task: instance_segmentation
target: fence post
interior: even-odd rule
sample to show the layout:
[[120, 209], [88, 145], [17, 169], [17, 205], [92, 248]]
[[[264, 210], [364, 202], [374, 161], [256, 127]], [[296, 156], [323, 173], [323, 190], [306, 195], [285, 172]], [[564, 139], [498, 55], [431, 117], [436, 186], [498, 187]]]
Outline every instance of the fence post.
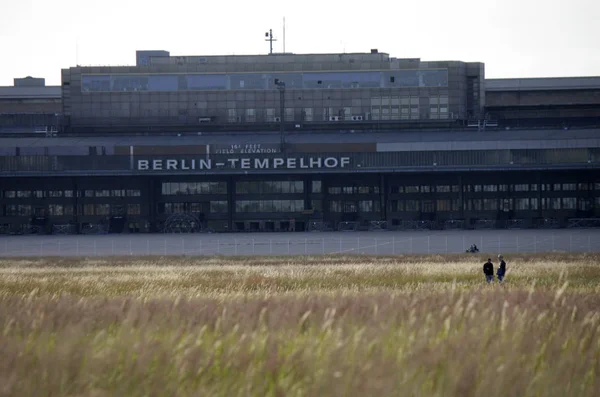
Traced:
[[252, 253], [254, 256], [255, 252], [255, 241], [256, 240], [252, 239]]
[[220, 240], [217, 240], [217, 254], [220, 254]]
[[357, 240], [357, 253], [361, 254], [360, 253], [360, 237], [358, 237]]
[[288, 239], [287, 242], [287, 253], [289, 256], [290, 252], [290, 239]]
[[97, 242], [94, 238], [94, 256], [98, 255], [97, 254]]
[[132, 250], [132, 241], [130, 237], [129, 242], [129, 255], [131, 256], [133, 255]]
[[305, 248], [304, 252], [306, 256], [307, 253], [307, 240], [305, 237], [304, 246], [305, 244]]
[[273, 253], [272, 248], [272, 239], [269, 240], [270, 251], [270, 255], [274, 254]]
[[413, 254], [413, 238], [411, 235], [410, 240], [410, 254]]
[[395, 247], [396, 248], [395, 236], [393, 236], [393, 255], [397, 254], [396, 253], [395, 251], [396, 251]]
[[448, 254], [448, 236], [446, 236], [445, 239], [445, 253]]
[[324, 256], [325, 252], [325, 249], [324, 238], [322, 238], [322, 253]]
[[430, 236], [428, 236], [428, 253], [429, 255], [431, 250], [430, 245]]
[[236, 256], [238, 253], [238, 248], [237, 239], [234, 239], [235, 251]]
[[375, 252], [377, 256], [378, 254], [378, 247], [379, 245], [378, 240], [379, 239], [375, 238]]

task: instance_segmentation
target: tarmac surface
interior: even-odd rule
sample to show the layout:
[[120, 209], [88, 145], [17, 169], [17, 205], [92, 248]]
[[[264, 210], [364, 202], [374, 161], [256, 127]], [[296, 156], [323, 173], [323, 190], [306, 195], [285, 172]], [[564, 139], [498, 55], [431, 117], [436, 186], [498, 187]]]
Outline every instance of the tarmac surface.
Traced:
[[555, 229], [549, 230], [527, 229], [525, 230], [411, 231], [264, 233], [192, 234], [114, 234], [92, 235], [56, 235], [0, 236], [0, 257], [81, 256], [131, 256], [202, 255], [311, 255], [334, 254], [362, 254], [373, 255], [462, 253], [475, 243], [482, 254], [564, 252], [600, 252], [600, 229]]

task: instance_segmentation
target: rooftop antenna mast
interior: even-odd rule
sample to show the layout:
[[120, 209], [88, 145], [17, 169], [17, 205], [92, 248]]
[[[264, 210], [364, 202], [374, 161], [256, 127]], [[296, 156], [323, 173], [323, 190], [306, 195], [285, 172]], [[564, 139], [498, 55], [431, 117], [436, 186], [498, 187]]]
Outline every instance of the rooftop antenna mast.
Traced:
[[265, 37], [268, 37], [264, 40], [270, 42], [270, 50], [269, 55], [272, 55], [273, 53], [273, 41], [277, 41], [277, 40], [273, 38], [272, 29], [270, 29], [268, 33], [267, 31], [265, 34]]

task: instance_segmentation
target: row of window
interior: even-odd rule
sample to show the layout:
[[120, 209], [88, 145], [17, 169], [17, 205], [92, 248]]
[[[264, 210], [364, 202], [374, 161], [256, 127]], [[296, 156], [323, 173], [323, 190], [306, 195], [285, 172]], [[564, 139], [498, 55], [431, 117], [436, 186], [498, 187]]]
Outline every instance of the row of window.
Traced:
[[330, 212], [356, 213], [357, 212], [365, 213], [366, 212], [381, 212], [381, 207], [380, 202], [376, 200], [345, 201], [339, 200], [334, 200], [329, 202], [329, 208]]
[[283, 82], [287, 89], [303, 89], [370, 88], [419, 87], [448, 87], [448, 71], [443, 69], [421, 70], [365, 71], [341, 72], [301, 72], [279, 73], [254, 73], [208, 74], [193, 73], [185, 74], [163, 74], [83, 75], [81, 79], [81, 92], [129, 92], [148, 91], [155, 92], [221, 90], [256, 90], [277, 89], [276, 80]]
[[263, 212], [267, 213], [274, 212], [301, 212], [305, 209], [303, 200], [240, 200], [236, 202], [236, 213], [254, 213]]
[[[69, 198], [73, 197], [73, 190], [52, 190], [48, 191], [42, 190], [7, 190], [3, 192], [3, 198], [60, 198], [64, 197]], [[137, 197], [141, 196], [141, 191], [134, 189], [115, 189], [111, 190], [84, 190], [77, 193], [79, 197]]]
[[284, 193], [304, 193], [304, 186], [303, 181], [245, 181], [241, 182], [236, 182], [236, 194], [261, 194]]
[[[5, 216], [34, 216], [38, 217], [55, 216], [70, 216], [74, 215], [74, 205], [50, 204], [46, 207], [37, 207], [25, 204], [19, 204], [17, 205], [5, 205]], [[140, 204], [129, 204], [126, 206], [121, 205], [99, 204], [87, 204], [79, 206], [78, 215], [141, 215], [141, 208]]]
[[327, 189], [329, 194], [379, 194], [379, 186], [331, 186]]
[[[540, 200], [537, 198], [508, 198], [504, 199], [486, 198], [481, 199], [471, 199], [465, 200], [465, 209], [468, 211], [509, 211], [538, 210], [540, 207]], [[442, 199], [440, 200], [392, 200], [390, 207], [391, 212], [420, 212], [432, 212], [461, 211], [460, 200], [456, 199]], [[542, 198], [541, 201], [541, 209], [546, 210], [575, 210], [586, 211], [591, 210], [593, 206], [600, 209], [600, 196], [594, 199], [586, 198], [563, 197], [561, 198]]]
[[199, 202], [171, 203], [173, 202], [161, 203], [158, 206], [158, 212], [161, 214], [190, 213], [196, 214], [205, 213], [228, 213], [228, 201], [224, 200], [218, 200], [220, 201]]
[[211, 194], [227, 194], [227, 182], [164, 182], [162, 185], [162, 195], [188, 195]]
[[[472, 185], [463, 185], [463, 192], [519, 192], [538, 191], [538, 184], [476, 184]], [[407, 186], [397, 185], [390, 186], [390, 193], [420, 193], [443, 192], [460, 192], [460, 185], [439, 185], [435, 186], [423, 185], [411, 185]], [[543, 191], [582, 191], [595, 190], [600, 191], [600, 183], [558, 183], [554, 184], [541, 184], [539, 188]]]

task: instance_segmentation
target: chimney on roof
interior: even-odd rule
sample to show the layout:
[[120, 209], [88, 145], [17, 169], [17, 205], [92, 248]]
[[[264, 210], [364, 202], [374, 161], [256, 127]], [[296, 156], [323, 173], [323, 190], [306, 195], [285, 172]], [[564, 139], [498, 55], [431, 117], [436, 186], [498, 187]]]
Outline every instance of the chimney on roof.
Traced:
[[378, 49], [371, 49], [371, 54], [377, 54], [378, 53]]

